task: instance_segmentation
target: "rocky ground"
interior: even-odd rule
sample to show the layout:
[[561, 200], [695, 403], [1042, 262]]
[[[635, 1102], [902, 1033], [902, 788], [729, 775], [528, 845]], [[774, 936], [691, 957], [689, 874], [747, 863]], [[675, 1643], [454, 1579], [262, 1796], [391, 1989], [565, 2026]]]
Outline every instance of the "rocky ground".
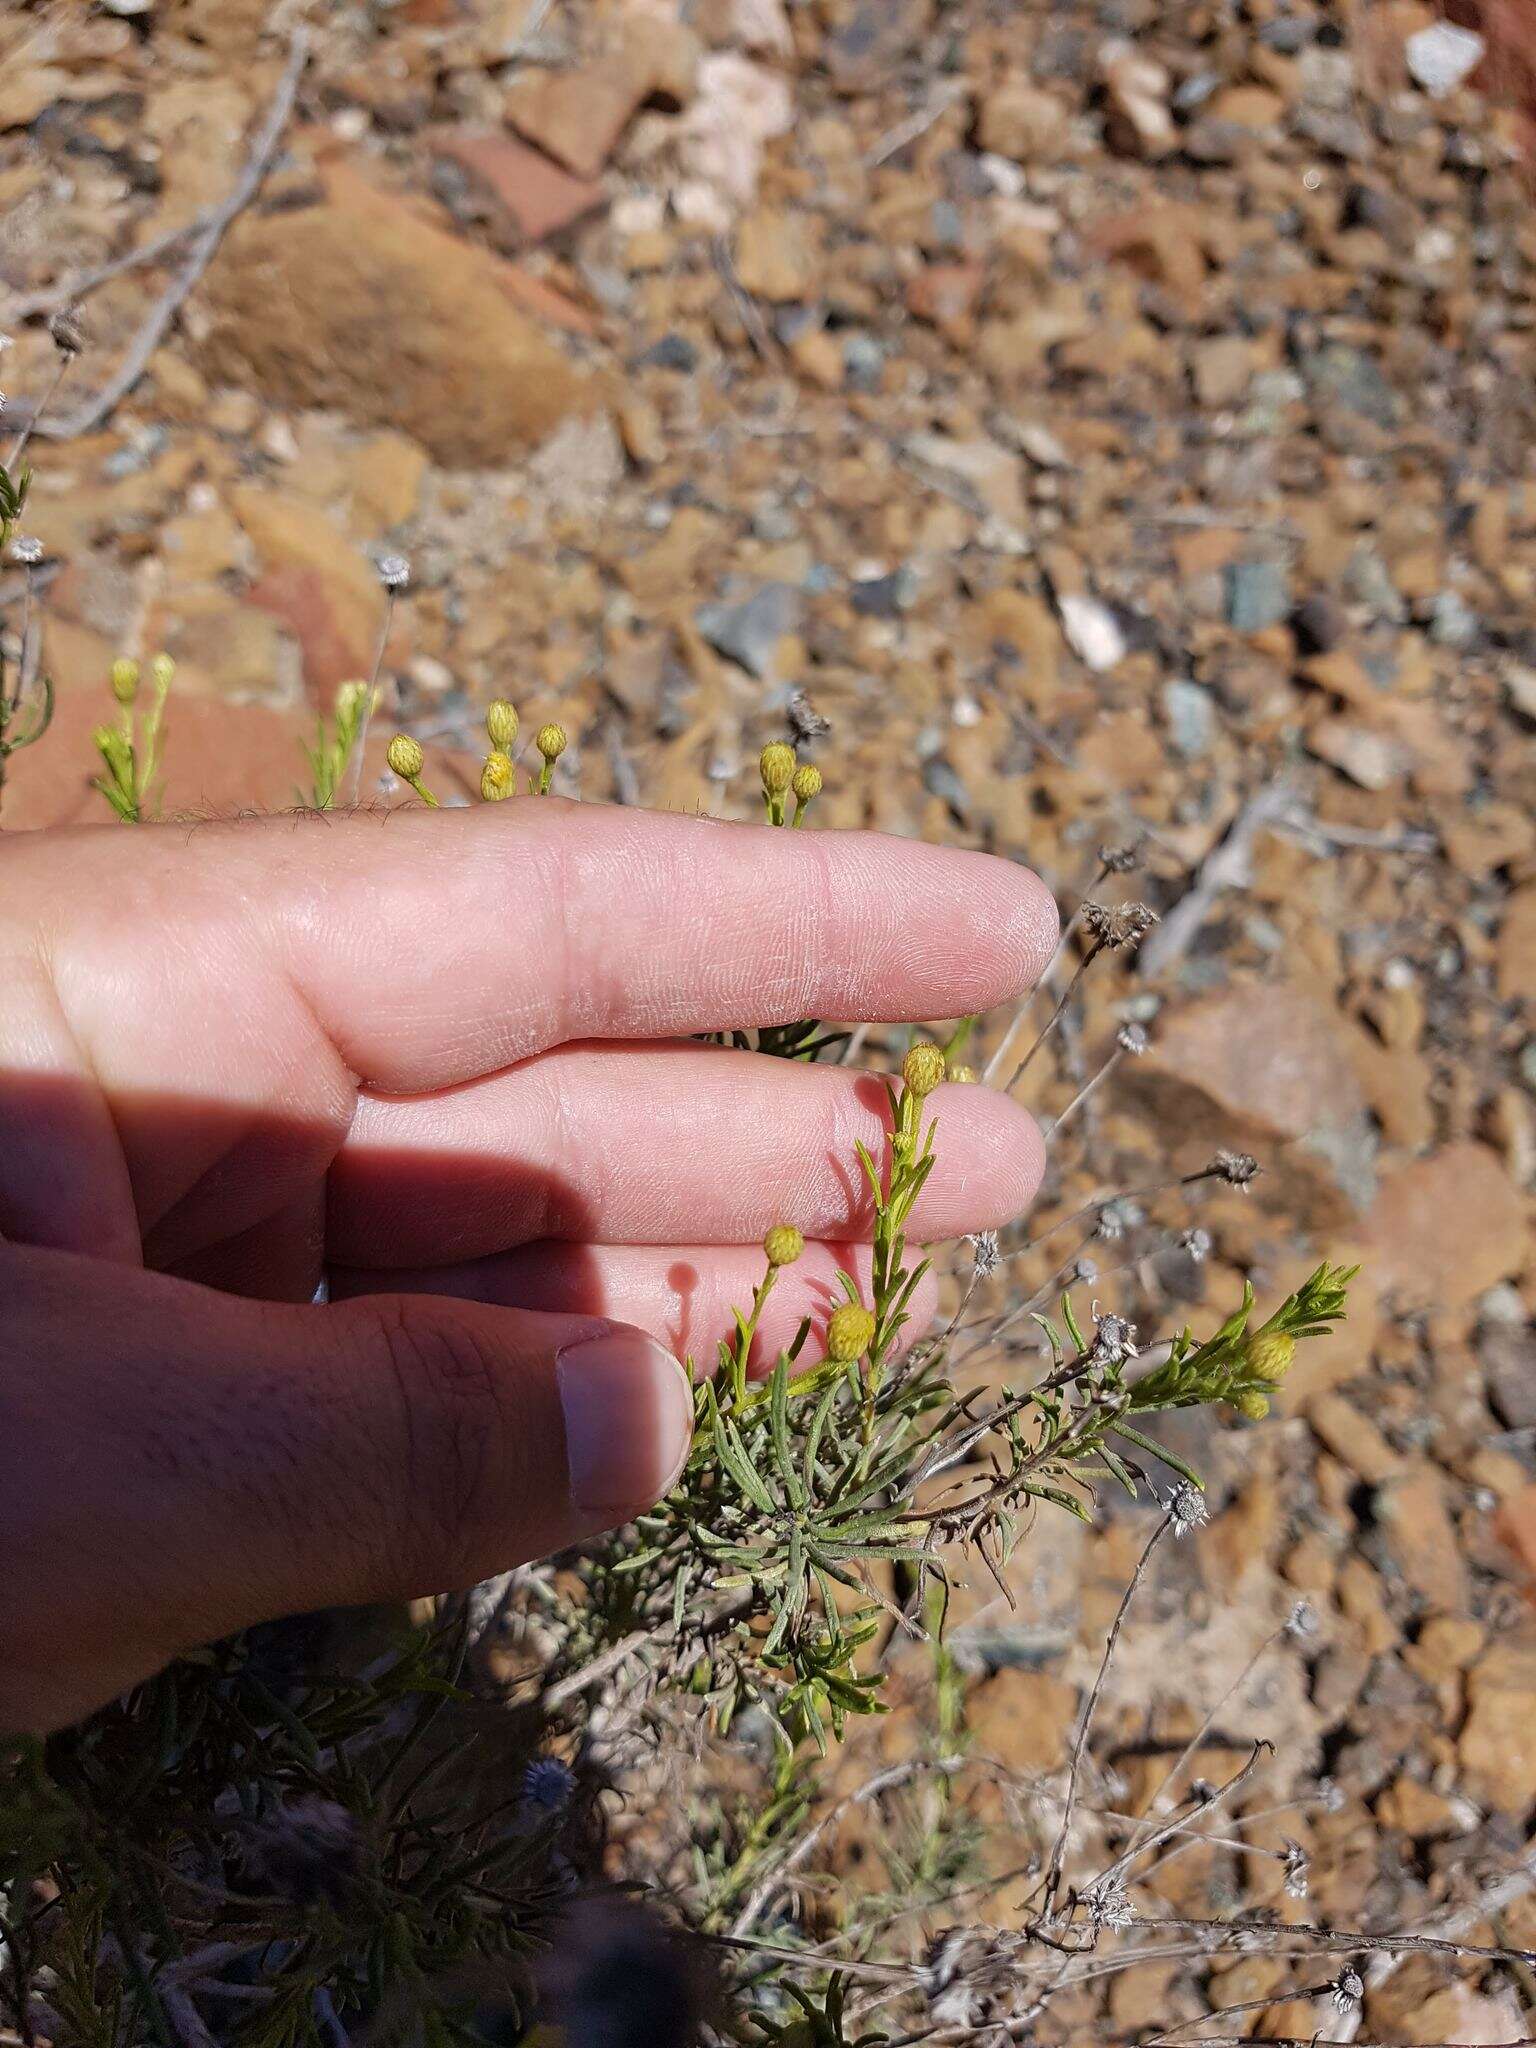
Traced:
[[[1279, 1825], [1311, 1852], [1310, 1899], [1205, 1850], [1168, 1872], [1170, 1911], [1250, 1894], [1283, 1914], [1386, 1929], [1462, 1906], [1471, 1937], [1536, 1945], [1536, 1896], [1479, 1916], [1477, 1885], [1536, 1865], [1536, 1257], [1536, 630], [1530, 63], [1519, 19], [1461, 10], [1489, 47], [1472, 77], [1419, 0], [811, 0], [407, 0], [321, 9], [284, 146], [134, 388], [103, 422], [70, 432], [188, 256], [186, 241], [89, 292], [89, 340], [33, 443], [57, 732], [14, 765], [7, 824], [102, 816], [89, 746], [112, 656], [166, 649], [177, 659], [165, 800], [170, 810], [290, 802], [316, 707], [372, 664], [387, 605], [371, 555], [411, 560], [383, 659], [389, 721], [421, 736], [439, 794], [473, 790], [482, 707], [498, 692], [573, 733], [556, 786], [680, 807], [751, 808], [757, 748], [797, 728], [827, 775], [826, 820], [970, 839], [1032, 862], [1073, 901], [1104, 843], [1140, 842], [1145, 872], [1112, 884], [1164, 913], [1135, 964], [1092, 980], [1032, 1098], [1057, 1114], [1129, 1019], [1151, 1031], [1058, 1147], [1045, 1217], [1241, 1144], [1270, 1168], [1257, 1187], [1197, 1204], [1214, 1249], [1198, 1270], [1135, 1257], [1112, 1284], [1145, 1330], [1198, 1301], [1285, 1288], [1323, 1254], [1365, 1262], [1347, 1333], [1301, 1356], [1276, 1419], [1189, 1444], [1213, 1478], [1211, 1525], [1163, 1558], [1108, 1713], [1126, 1800], [1136, 1798], [1299, 1595], [1314, 1625], [1277, 1646], [1216, 1732], [1278, 1743], [1264, 1802], [1335, 1788]], [[54, 375], [45, 315], [108, 264], [193, 221], [231, 190], [283, 72], [298, 13], [248, 0], [109, 0], [98, 10], [12, 3], [0, 24], [0, 374], [18, 422]], [[1122, 1513], [1085, 1539], [1052, 1536], [1016, 1616], [975, 1594], [964, 1623], [977, 1742], [1023, 1768], [1054, 1768], [1147, 1523]], [[1395, 2040], [1506, 2041], [1536, 2031], [1531, 1979], [1414, 1959], [1372, 1985], [1362, 2031]], [[1116, 1979], [1092, 2023], [1134, 2032], [1184, 2010], [1171, 1963]], [[1213, 2005], [1281, 1996], [1283, 1964], [1230, 1958]], [[1309, 2035], [1321, 2009], [1283, 2001], [1244, 2016], [1242, 2030]]]

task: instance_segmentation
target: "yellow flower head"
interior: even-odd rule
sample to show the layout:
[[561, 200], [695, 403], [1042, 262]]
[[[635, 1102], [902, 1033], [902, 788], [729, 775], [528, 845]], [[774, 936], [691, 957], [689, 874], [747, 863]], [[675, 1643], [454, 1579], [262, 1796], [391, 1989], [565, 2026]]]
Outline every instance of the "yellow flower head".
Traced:
[[796, 772], [796, 759], [793, 748], [784, 742], [770, 744], [763, 749], [760, 758], [760, 771], [764, 791], [771, 796], [781, 796], [790, 789]]
[[163, 694], [169, 689], [176, 672], [176, 664], [170, 656], [162, 652], [154, 657], [150, 665], [150, 674], [157, 691]]
[[804, 1250], [804, 1240], [801, 1232], [792, 1225], [780, 1225], [769, 1229], [764, 1240], [764, 1249], [769, 1265], [775, 1268], [786, 1266], [798, 1260]]
[[391, 738], [387, 751], [388, 765], [395, 775], [406, 782], [412, 782], [421, 775], [424, 764], [423, 750], [418, 742], [411, 736], [402, 733], [398, 733]]
[[834, 1311], [828, 1322], [826, 1344], [828, 1358], [839, 1363], [850, 1363], [863, 1356], [874, 1339], [877, 1320], [872, 1312], [856, 1304], [845, 1303]]
[[1237, 1395], [1233, 1404], [1239, 1413], [1248, 1420], [1255, 1422], [1262, 1421], [1270, 1413], [1270, 1402], [1267, 1396], [1255, 1389], [1247, 1389]]
[[948, 1071], [948, 1078], [952, 1083], [967, 1084], [977, 1084], [978, 1076], [975, 1069], [968, 1065], [960, 1064], [949, 1066]]
[[514, 777], [513, 762], [505, 753], [493, 750], [487, 756], [482, 769], [480, 789], [482, 800], [497, 801], [507, 798], [512, 792]]
[[503, 699], [496, 699], [488, 709], [485, 720], [487, 732], [493, 748], [509, 755], [515, 743], [519, 729], [519, 716], [511, 703]]
[[1295, 1351], [1295, 1339], [1291, 1334], [1278, 1330], [1257, 1333], [1245, 1346], [1245, 1363], [1252, 1376], [1274, 1383], [1282, 1380], [1293, 1362]]
[[536, 735], [535, 743], [538, 751], [548, 763], [552, 763], [562, 754], [568, 744], [566, 732], [559, 724], [551, 722], [540, 727]]
[[122, 657], [112, 663], [110, 674], [110, 685], [112, 694], [118, 703], [126, 707], [134, 701], [140, 678], [140, 668], [138, 663], [130, 658]]
[[902, 1079], [913, 1095], [921, 1099], [932, 1093], [945, 1080], [946, 1064], [942, 1050], [934, 1044], [923, 1042], [914, 1045], [908, 1052], [903, 1062]]
[[823, 780], [821, 772], [814, 764], [806, 763], [797, 767], [792, 775], [791, 787], [798, 803], [804, 805], [812, 801], [822, 790]]

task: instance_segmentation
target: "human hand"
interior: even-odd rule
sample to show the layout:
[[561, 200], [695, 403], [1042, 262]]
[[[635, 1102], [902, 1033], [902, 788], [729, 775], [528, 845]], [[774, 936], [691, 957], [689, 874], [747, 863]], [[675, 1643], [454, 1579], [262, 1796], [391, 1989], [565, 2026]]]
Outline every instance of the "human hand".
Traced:
[[[686, 1455], [692, 1408], [680, 1356], [704, 1362], [761, 1273], [764, 1230], [794, 1221], [808, 1248], [772, 1295], [760, 1342], [771, 1357], [805, 1316], [830, 1309], [836, 1267], [867, 1275], [870, 1218], [851, 1167], [854, 1139], [878, 1143], [885, 1094], [870, 1076], [685, 1042], [688, 1034], [803, 1018], [920, 1019], [991, 1008], [1029, 985], [1055, 938], [1055, 906], [1040, 883], [1011, 862], [864, 834], [795, 833], [543, 799], [472, 809], [13, 835], [0, 848], [0, 1730], [57, 1727], [213, 1636], [282, 1613], [458, 1586], [622, 1523], [666, 1491]], [[1031, 1199], [1041, 1154], [1033, 1122], [1007, 1098], [970, 1086], [934, 1097], [943, 1139], [910, 1232], [931, 1241], [1003, 1224]], [[334, 1301], [309, 1305], [323, 1274]]]

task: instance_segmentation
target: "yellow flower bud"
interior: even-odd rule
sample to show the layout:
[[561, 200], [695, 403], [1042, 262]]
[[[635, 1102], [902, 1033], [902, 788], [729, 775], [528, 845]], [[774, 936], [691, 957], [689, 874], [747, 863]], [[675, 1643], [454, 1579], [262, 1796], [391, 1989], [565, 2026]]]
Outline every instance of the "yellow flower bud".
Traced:
[[486, 728], [493, 748], [509, 755], [516, 741], [519, 729], [519, 716], [511, 703], [503, 699], [497, 699], [490, 706], [486, 715]]
[[176, 664], [170, 656], [162, 652], [154, 657], [150, 665], [150, 674], [157, 691], [162, 694], [168, 690], [176, 674]]
[[548, 763], [552, 763], [562, 754], [568, 744], [566, 732], [559, 724], [551, 722], [541, 726], [536, 736], [535, 743], [538, 751]]
[[412, 737], [402, 733], [398, 733], [391, 738], [387, 751], [388, 765], [396, 776], [407, 782], [412, 782], [421, 775], [424, 764], [423, 750], [418, 742]]
[[902, 1077], [906, 1086], [914, 1096], [921, 1099], [932, 1093], [945, 1079], [946, 1064], [942, 1050], [934, 1044], [925, 1042], [916, 1044], [908, 1051], [902, 1066]]
[[791, 781], [791, 787], [798, 803], [804, 805], [812, 801], [822, 790], [823, 778], [820, 770], [814, 764], [806, 763], [796, 768]]
[[1247, 1389], [1238, 1394], [1233, 1403], [1238, 1412], [1250, 1421], [1257, 1422], [1266, 1418], [1270, 1411], [1270, 1402], [1267, 1396], [1255, 1389]]
[[952, 1083], [965, 1084], [976, 1084], [979, 1079], [975, 1069], [968, 1065], [951, 1065], [948, 1069], [948, 1078]]
[[113, 696], [120, 705], [126, 706], [131, 705], [137, 692], [140, 678], [140, 668], [138, 662], [122, 656], [112, 663], [110, 674], [110, 685]]
[[505, 753], [494, 750], [487, 755], [482, 770], [480, 789], [482, 800], [497, 801], [507, 798], [512, 792], [514, 781], [514, 769], [512, 761]]
[[828, 1358], [838, 1363], [851, 1363], [867, 1353], [876, 1333], [876, 1318], [872, 1312], [856, 1304], [845, 1303], [834, 1311], [828, 1322], [826, 1344]]
[[1251, 1376], [1271, 1382], [1280, 1382], [1289, 1370], [1295, 1355], [1295, 1339], [1291, 1334], [1277, 1330], [1257, 1333], [1245, 1346], [1245, 1364]]
[[760, 770], [764, 792], [771, 796], [781, 796], [790, 789], [796, 770], [796, 759], [793, 748], [781, 742], [765, 745], [760, 757]]
[[780, 1225], [768, 1230], [764, 1240], [764, 1249], [769, 1265], [775, 1268], [786, 1266], [798, 1260], [804, 1250], [804, 1240], [801, 1232], [792, 1225]]

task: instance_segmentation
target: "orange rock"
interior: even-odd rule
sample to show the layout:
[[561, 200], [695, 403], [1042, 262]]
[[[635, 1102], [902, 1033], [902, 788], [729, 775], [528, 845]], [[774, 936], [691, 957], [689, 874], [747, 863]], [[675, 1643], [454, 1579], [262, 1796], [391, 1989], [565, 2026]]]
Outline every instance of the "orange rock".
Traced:
[[252, 381], [270, 397], [294, 407], [332, 407], [355, 419], [402, 429], [446, 463], [480, 467], [527, 449], [567, 416], [597, 403], [595, 382], [570, 363], [518, 305], [534, 283], [501, 258], [434, 227], [415, 206], [370, 184], [348, 165], [332, 163], [322, 172], [323, 198], [315, 204], [247, 214], [232, 230], [206, 281], [204, 302], [210, 322], [202, 357], [217, 381]]
[[464, 129], [443, 130], [432, 139], [435, 153], [459, 163], [486, 195], [503, 240], [512, 246], [539, 242], [568, 228], [605, 203], [604, 187], [596, 179], [576, 177], [545, 155], [501, 129]]
[[1524, 1203], [1490, 1148], [1476, 1142], [1460, 1142], [1385, 1175], [1362, 1232], [1376, 1281], [1404, 1304], [1461, 1307], [1501, 1280], [1520, 1272], [1532, 1256]]

